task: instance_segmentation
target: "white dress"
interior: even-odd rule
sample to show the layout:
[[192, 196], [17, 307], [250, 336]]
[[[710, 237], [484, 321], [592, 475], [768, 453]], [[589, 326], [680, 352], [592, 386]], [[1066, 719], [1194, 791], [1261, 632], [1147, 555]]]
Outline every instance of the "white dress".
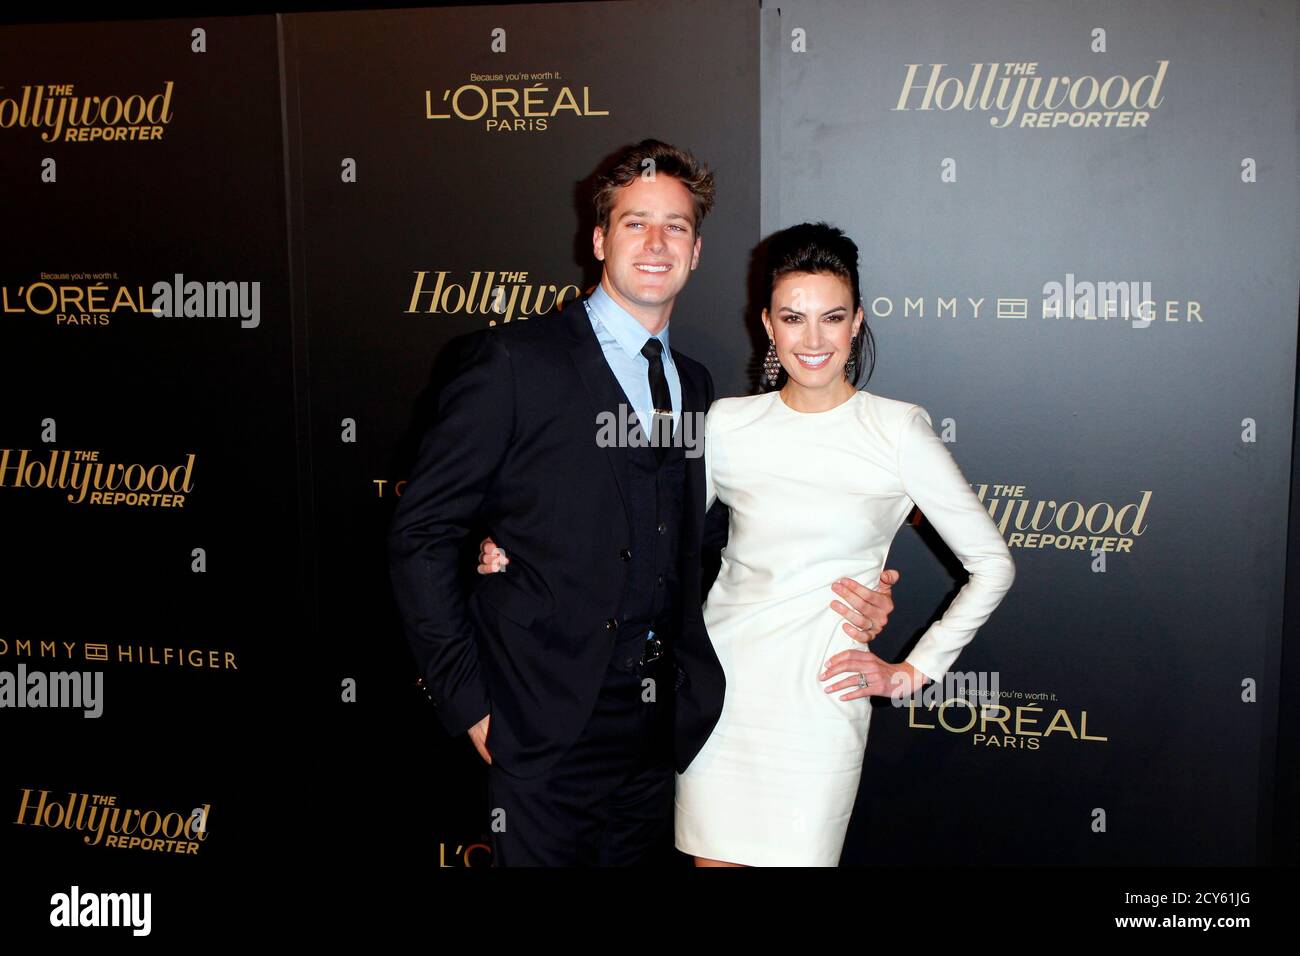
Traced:
[[879, 581], [893, 537], [915, 504], [971, 575], [942, 617], [928, 629], [906, 660], [928, 677], [940, 680], [1010, 587], [1015, 568], [1004, 540], [937, 434], [924, 407], [859, 391], [844, 403], [824, 412], [804, 413], [790, 408], [777, 392], [716, 400], [707, 414], [705, 444], [708, 506], [717, 499], [730, 507], [730, 534], [719, 573], [703, 608], [704, 620], [726, 676], [723, 710], [712, 735], [676, 783], [675, 843], [690, 855], [750, 865], [837, 866], [859, 783], [871, 712], [870, 698], [843, 701], [823, 688], [851, 675], [818, 679], [826, 661], [841, 650], [864, 648], [843, 630], [844, 619], [831, 607], [833, 581], [844, 575], [873, 588]]

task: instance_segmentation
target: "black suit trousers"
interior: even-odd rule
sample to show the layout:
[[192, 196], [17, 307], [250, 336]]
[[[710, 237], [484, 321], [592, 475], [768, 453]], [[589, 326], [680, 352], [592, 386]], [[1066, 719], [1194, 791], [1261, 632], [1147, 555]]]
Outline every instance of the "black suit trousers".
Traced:
[[675, 677], [671, 653], [645, 666], [634, 660], [640, 648], [616, 647], [593, 712], [576, 742], [553, 766], [537, 777], [515, 778], [493, 762], [488, 771], [489, 820], [494, 866], [637, 866], [660, 862], [663, 854], [671, 853], [675, 776], [672, 739]]

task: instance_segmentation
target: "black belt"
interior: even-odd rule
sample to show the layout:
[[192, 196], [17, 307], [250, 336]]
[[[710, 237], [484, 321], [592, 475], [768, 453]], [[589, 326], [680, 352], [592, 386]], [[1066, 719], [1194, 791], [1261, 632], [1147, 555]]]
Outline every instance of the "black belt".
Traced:
[[667, 648], [663, 639], [651, 630], [643, 644], [643, 652], [640, 664], [646, 665], [662, 658]]
[[620, 648], [616, 650], [615, 661], [625, 669], [644, 668], [659, 661], [671, 652], [672, 644], [671, 640], [653, 630], [649, 630], [645, 638], [639, 641], [635, 647]]

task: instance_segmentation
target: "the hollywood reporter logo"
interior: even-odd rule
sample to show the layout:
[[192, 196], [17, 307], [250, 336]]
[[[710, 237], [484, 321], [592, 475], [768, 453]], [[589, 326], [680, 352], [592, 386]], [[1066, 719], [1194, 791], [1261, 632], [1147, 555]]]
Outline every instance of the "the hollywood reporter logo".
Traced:
[[1161, 90], [1170, 61], [1158, 60], [1154, 71], [1133, 80], [1119, 73], [1104, 79], [1091, 75], [1040, 75], [1038, 61], [970, 64], [969, 76], [944, 75], [945, 62], [931, 64], [926, 76], [922, 63], [906, 64], [907, 71], [897, 104], [890, 111], [937, 111], [990, 112], [989, 123], [993, 128], [1122, 128], [1147, 127], [1148, 120], [1164, 101]]
[[600, 448], [619, 447], [684, 447], [686, 458], [697, 458], [703, 454], [703, 444], [705, 413], [700, 411], [683, 412], [675, 429], [674, 416], [664, 413], [655, 413], [648, 434], [636, 412], [624, 403], [620, 403], [617, 411], [603, 410], [596, 415], [596, 443]]
[[137, 850], [152, 854], [196, 855], [208, 836], [207, 824], [211, 810], [210, 803], [193, 808], [187, 815], [178, 811], [163, 812], [158, 810], [119, 806], [117, 795], [70, 791], [66, 801], [53, 800], [51, 791], [22, 788], [20, 802], [14, 824], [42, 829], [81, 832], [84, 845]]

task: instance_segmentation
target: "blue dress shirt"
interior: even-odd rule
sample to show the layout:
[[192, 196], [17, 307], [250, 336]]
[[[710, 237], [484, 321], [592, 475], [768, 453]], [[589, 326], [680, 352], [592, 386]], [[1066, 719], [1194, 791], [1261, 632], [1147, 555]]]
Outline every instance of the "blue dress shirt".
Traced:
[[[609, 295], [599, 283], [586, 302], [593, 330], [602, 348], [605, 358], [642, 424], [643, 431], [648, 435], [653, 413], [653, 401], [648, 378], [649, 362], [640, 352], [651, 336], [647, 329]], [[669, 346], [669, 323], [656, 336], [663, 346], [661, 359], [673, 404], [674, 434], [677, 429], [682, 407], [681, 384]]]

